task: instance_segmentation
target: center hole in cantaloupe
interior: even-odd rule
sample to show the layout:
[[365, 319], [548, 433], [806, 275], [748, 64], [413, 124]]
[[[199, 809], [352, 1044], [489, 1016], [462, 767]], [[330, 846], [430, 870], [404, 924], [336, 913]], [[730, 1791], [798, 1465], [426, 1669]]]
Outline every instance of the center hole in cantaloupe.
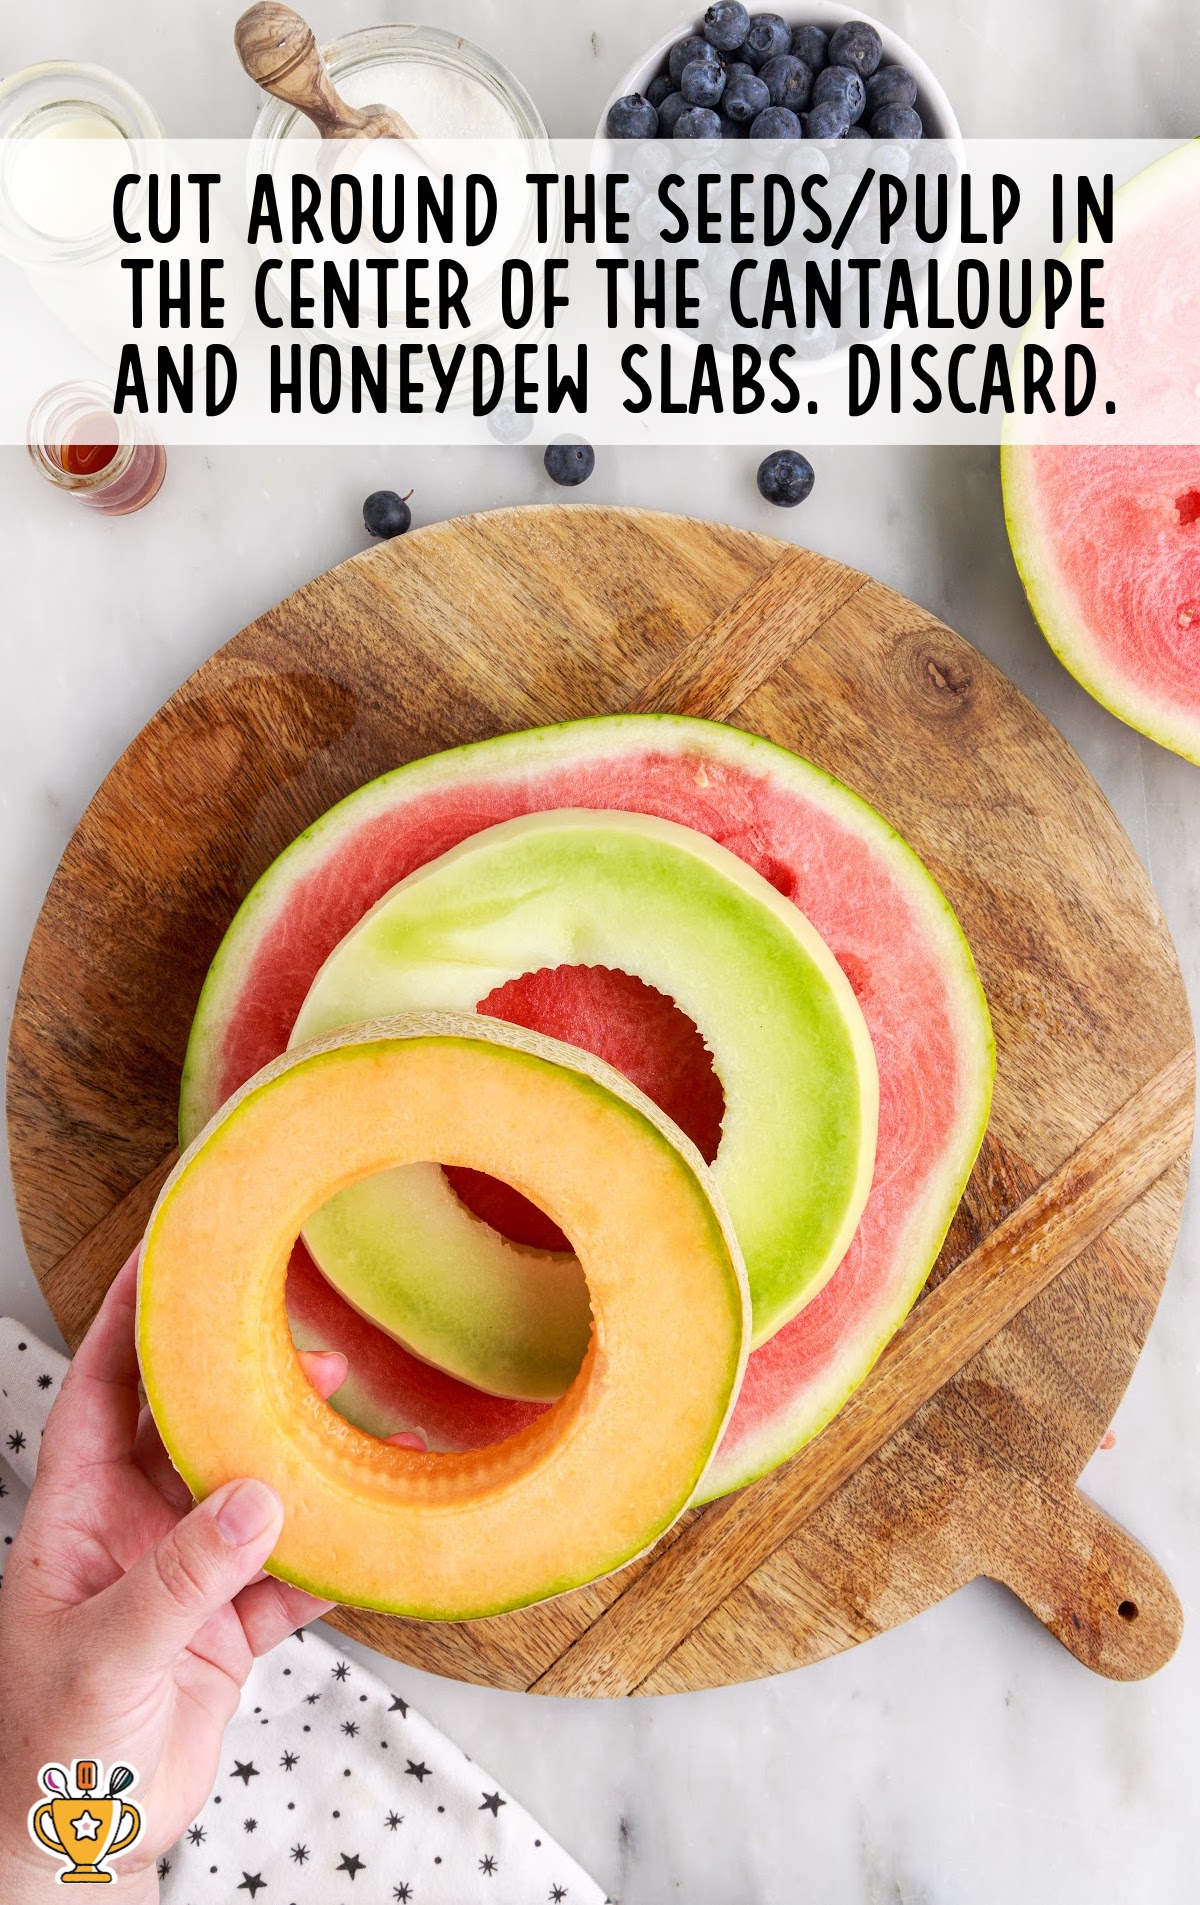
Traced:
[[[631, 974], [604, 967], [565, 965], [524, 974], [491, 992], [477, 1007], [483, 1013], [558, 1038], [601, 1056], [645, 1092], [690, 1137], [709, 1164], [716, 1158], [726, 1105], [710, 1053], [695, 1023], [667, 996]], [[289, 1268], [288, 1305], [296, 1347], [336, 1348], [346, 1355], [350, 1371], [347, 1387], [329, 1398], [331, 1408], [380, 1437], [414, 1429], [430, 1451], [480, 1449], [505, 1441], [544, 1414], [551, 1405], [487, 1395], [413, 1355], [349, 1306], [324, 1279], [299, 1239]], [[546, 1213], [506, 1182], [463, 1167], [442, 1167], [457, 1194], [471, 1211], [513, 1240], [537, 1248], [570, 1251], [569, 1241]]]
[[[709, 1051], [694, 1021], [670, 998], [632, 974], [602, 966], [562, 965], [523, 974], [493, 990], [476, 1006], [479, 1012], [570, 1043], [603, 1059], [639, 1087], [691, 1138], [708, 1164], [716, 1158], [725, 1107], [724, 1094]], [[552, 1218], [513, 1187], [482, 1172], [462, 1167], [446, 1167], [446, 1177], [465, 1207], [512, 1241], [541, 1250], [570, 1251], [570, 1244]]]

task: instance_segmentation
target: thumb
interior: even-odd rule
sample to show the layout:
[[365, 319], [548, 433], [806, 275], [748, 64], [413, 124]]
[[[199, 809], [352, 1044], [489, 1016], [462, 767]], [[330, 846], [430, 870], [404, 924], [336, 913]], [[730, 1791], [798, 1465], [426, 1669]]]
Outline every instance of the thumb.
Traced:
[[114, 1648], [125, 1671], [151, 1673], [166, 1670], [204, 1624], [256, 1576], [275, 1545], [283, 1524], [283, 1505], [273, 1489], [251, 1478], [225, 1484], [184, 1517], [103, 1595], [114, 1631]]

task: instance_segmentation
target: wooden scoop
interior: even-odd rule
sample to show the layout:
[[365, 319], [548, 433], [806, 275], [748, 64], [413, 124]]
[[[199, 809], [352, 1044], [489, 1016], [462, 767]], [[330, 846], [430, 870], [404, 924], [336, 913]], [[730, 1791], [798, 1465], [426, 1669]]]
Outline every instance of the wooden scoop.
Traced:
[[266, 92], [304, 113], [316, 126], [323, 139], [362, 139], [391, 138], [414, 141], [414, 130], [400, 114], [377, 104], [355, 109], [338, 95], [311, 27], [295, 10], [274, 0], [260, 0], [241, 15], [235, 27], [235, 45], [244, 70]]

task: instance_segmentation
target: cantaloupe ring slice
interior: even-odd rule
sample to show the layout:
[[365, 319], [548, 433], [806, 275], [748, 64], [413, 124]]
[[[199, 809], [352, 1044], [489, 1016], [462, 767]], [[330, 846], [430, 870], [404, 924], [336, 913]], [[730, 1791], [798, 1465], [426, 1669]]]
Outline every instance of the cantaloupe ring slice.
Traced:
[[[198, 1136], [166, 1183], [147, 1228], [138, 1286], [138, 1348], [147, 1395], [170, 1456], [198, 1498], [235, 1476], [254, 1475], [276, 1488], [287, 1512], [270, 1571], [323, 1597], [419, 1618], [458, 1620], [502, 1612], [576, 1587], [625, 1564], [669, 1527], [694, 1493], [735, 1401], [749, 1345], [750, 1307], [744, 1265], [721, 1196], [698, 1152], [650, 1101], [599, 1059], [520, 1028], [472, 1015], [412, 1013], [312, 1042], [261, 1071]], [[427, 1159], [473, 1167], [505, 1179], [544, 1208], [574, 1242], [594, 1306], [592, 1337], [579, 1375], [558, 1404], [516, 1436], [482, 1451], [434, 1454], [389, 1446], [357, 1429], [319, 1398], [303, 1374], [288, 1330], [284, 1285], [291, 1246], [307, 1218], [337, 1191], [383, 1169]]]

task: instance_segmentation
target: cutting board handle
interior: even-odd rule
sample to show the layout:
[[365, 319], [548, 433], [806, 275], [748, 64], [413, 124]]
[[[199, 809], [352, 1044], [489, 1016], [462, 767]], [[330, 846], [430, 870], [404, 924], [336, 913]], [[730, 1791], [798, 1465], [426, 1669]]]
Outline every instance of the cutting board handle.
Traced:
[[1088, 1668], [1114, 1680], [1137, 1680], [1153, 1674], [1173, 1656], [1181, 1637], [1184, 1615], [1169, 1580], [1145, 1549], [1076, 1488], [1058, 1493], [1032, 1487], [1009, 1499], [994, 1519], [993, 1547], [983, 1573], [1006, 1584], [1068, 1650]]

